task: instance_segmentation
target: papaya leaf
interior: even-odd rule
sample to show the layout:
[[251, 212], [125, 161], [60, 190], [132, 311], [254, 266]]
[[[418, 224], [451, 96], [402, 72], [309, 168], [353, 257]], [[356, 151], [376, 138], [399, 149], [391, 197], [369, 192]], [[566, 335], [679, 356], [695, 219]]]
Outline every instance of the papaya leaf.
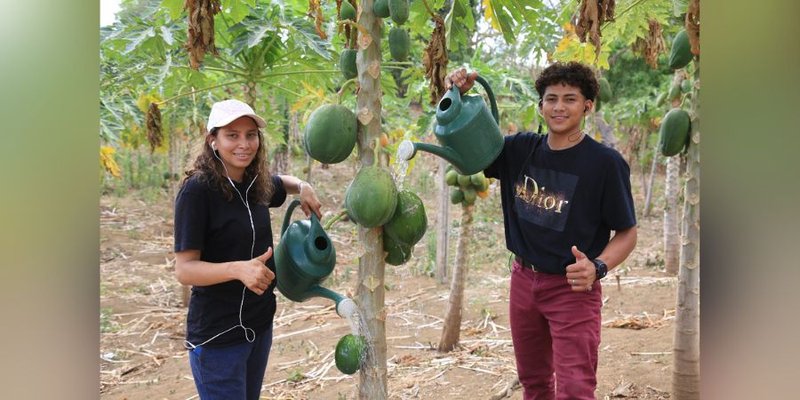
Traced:
[[127, 54], [136, 49], [144, 42], [148, 39], [155, 36], [155, 29], [152, 27], [148, 27], [137, 30], [127, 37], [128, 43], [125, 49], [122, 53]]
[[185, 0], [162, 0], [161, 6], [167, 9], [169, 17], [173, 20], [177, 20], [181, 15], [183, 11], [184, 7]]
[[310, 49], [328, 61], [332, 58], [328, 47], [328, 43], [321, 39], [317, 34], [313, 25], [307, 21], [304, 20], [294, 19], [286, 26], [293, 32], [300, 35], [293, 36], [294, 41], [303, 48]]

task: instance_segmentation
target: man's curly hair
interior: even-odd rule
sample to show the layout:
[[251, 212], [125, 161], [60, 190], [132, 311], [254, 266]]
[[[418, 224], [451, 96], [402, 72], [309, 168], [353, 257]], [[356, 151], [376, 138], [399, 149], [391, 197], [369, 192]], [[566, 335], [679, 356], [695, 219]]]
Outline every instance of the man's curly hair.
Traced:
[[[234, 199], [234, 192], [222, 164], [215, 156], [207, 141], [203, 140], [198, 154], [191, 169], [186, 171], [182, 186], [191, 177], [196, 175], [201, 182], [206, 182], [212, 187], [218, 188], [229, 202]], [[258, 174], [255, 182], [251, 188], [248, 197], [256, 200], [257, 204], [268, 205], [274, 192], [271, 175], [268, 169], [263, 133], [259, 129], [259, 147], [253, 160], [245, 170], [243, 181], [248, 183]], [[215, 128], [209, 133], [216, 138], [219, 128]]]
[[586, 99], [594, 101], [596, 98], [599, 90], [597, 80], [593, 71], [585, 65], [577, 62], [571, 62], [565, 63], [559, 62], [555, 62], [543, 70], [535, 82], [535, 87], [541, 100], [543, 98], [546, 88], [553, 85], [560, 84], [564, 84], [579, 88], [581, 93]]

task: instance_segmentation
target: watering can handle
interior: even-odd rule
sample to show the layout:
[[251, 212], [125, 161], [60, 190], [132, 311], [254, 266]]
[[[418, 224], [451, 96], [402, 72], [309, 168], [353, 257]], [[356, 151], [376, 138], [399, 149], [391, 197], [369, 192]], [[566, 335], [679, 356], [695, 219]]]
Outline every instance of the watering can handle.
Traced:
[[499, 124], [499, 116], [498, 109], [495, 97], [491, 88], [488, 83], [484, 78], [479, 75], [476, 77], [476, 81], [481, 84], [487, 93], [490, 101], [492, 115], [497, 123]]
[[281, 236], [284, 236], [283, 235], [287, 229], [288, 228], [291, 215], [295, 208], [301, 204], [299, 200], [295, 198], [290, 204], [287, 209], [284, 219], [281, 231]]
[[[290, 204], [287, 209], [281, 231], [281, 236], [283, 236], [289, 225], [290, 218], [295, 208], [301, 204], [300, 200], [294, 199]], [[311, 212], [311, 218], [312, 222], [317, 221], [318, 223], [318, 218], [315, 213]]]

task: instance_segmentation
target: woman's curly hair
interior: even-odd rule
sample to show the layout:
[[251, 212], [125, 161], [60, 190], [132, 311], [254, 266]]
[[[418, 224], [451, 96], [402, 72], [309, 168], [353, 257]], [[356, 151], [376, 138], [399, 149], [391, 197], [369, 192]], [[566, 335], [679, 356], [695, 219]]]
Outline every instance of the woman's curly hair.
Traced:
[[544, 93], [547, 87], [558, 84], [564, 84], [576, 87], [580, 89], [581, 93], [586, 99], [594, 101], [596, 98], [599, 90], [597, 80], [593, 71], [585, 65], [577, 62], [569, 62], [565, 63], [559, 62], [555, 62], [543, 70], [535, 82], [535, 87], [541, 100], [544, 96]]
[[[192, 168], [186, 171], [182, 186], [191, 176], [196, 176], [202, 182], [207, 182], [209, 186], [218, 188], [229, 202], [234, 199], [234, 192], [222, 163], [217, 159], [207, 141], [203, 140]], [[250, 182], [254, 176], [258, 175], [249, 192], [249, 198], [254, 199], [259, 204], [268, 205], [274, 191], [271, 175], [268, 168], [263, 133], [259, 129], [259, 147], [253, 160], [245, 170], [243, 181]], [[213, 128], [209, 134], [216, 137], [219, 128]]]

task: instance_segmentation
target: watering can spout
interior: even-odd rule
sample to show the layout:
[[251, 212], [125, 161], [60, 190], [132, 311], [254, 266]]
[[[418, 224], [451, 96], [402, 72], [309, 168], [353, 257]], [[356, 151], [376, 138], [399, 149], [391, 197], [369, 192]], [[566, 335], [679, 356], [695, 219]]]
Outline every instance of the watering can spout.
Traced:
[[399, 145], [397, 154], [399, 158], [407, 161], [414, 157], [417, 151], [424, 151], [435, 155], [445, 160], [454, 165], [462, 165], [462, 160], [460, 155], [450, 148], [438, 146], [432, 144], [419, 142], [412, 142], [408, 140], [405, 140]]

